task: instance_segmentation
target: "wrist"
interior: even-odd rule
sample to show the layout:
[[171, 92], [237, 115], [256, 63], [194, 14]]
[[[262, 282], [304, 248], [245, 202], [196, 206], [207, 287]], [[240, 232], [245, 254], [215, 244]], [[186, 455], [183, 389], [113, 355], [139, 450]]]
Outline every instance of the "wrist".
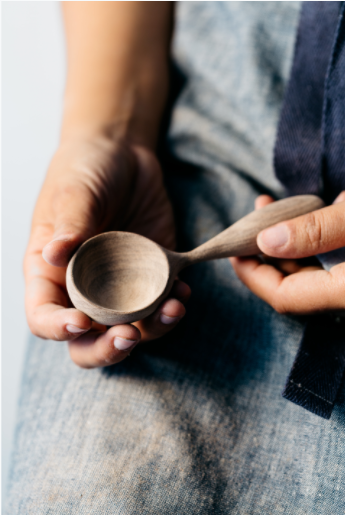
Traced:
[[116, 119], [112, 121], [89, 121], [75, 120], [73, 123], [63, 124], [60, 137], [60, 146], [64, 146], [74, 141], [81, 141], [104, 140], [115, 143], [124, 142], [130, 146], [138, 146], [143, 147], [155, 153], [156, 136], [150, 137], [148, 134], [144, 135], [141, 130], [142, 120], [128, 119]]
[[141, 148], [155, 156], [155, 147], [148, 142], [139, 140], [139, 138], [134, 138], [129, 132], [127, 123], [118, 121], [111, 124], [85, 124], [81, 126], [77, 125], [71, 126], [67, 130], [62, 132], [59, 144], [59, 149], [63, 154], [72, 151], [76, 148], [88, 148], [95, 145], [98, 148], [108, 149], [110, 152], [123, 147], [128, 149], [128, 151], [133, 151], [137, 148]]
[[161, 118], [164, 107], [168, 85], [167, 74], [165, 79], [157, 80], [156, 75], [152, 71], [141, 77], [139, 73], [132, 82], [126, 81], [115, 88], [108, 88], [103, 84], [96, 84], [92, 87], [80, 84], [73, 84], [73, 88], [67, 86], [64, 106], [64, 110], [61, 134], [61, 141], [77, 137], [87, 137], [91, 135], [101, 135], [114, 140], [124, 139], [130, 143], [146, 147], [152, 150], [155, 149]]

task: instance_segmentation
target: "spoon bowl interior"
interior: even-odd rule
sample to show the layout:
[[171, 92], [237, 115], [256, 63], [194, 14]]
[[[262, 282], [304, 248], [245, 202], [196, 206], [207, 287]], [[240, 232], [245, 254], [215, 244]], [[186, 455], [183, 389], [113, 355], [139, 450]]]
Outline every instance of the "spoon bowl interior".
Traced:
[[169, 263], [166, 255], [160, 246], [146, 238], [132, 233], [120, 232], [108, 232], [90, 239], [81, 246], [70, 263], [70, 281], [67, 285], [73, 304], [80, 309], [78, 303], [83, 302], [84, 313], [86, 303], [90, 311], [86, 313], [95, 320], [105, 324], [102, 313], [109, 316], [119, 314], [127, 314], [144, 310], [151, 305], [164, 293], [169, 277]]

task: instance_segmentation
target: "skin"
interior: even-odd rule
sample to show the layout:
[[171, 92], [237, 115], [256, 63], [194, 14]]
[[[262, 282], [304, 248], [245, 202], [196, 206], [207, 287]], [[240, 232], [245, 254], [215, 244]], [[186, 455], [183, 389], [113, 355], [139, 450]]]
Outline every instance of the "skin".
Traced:
[[[66, 266], [75, 249], [89, 237], [107, 230], [126, 230], [144, 235], [172, 250], [176, 244], [172, 209], [164, 187], [160, 166], [155, 155], [156, 140], [168, 89], [168, 59], [173, 13], [173, 2], [63, 2], [68, 58], [68, 69], [60, 144], [53, 158], [35, 208], [30, 238], [24, 261], [27, 321], [31, 330], [38, 337], [62, 341], [68, 340], [71, 358], [77, 365], [87, 368], [110, 365], [122, 361], [138, 343], [158, 338], [172, 329], [185, 314], [185, 304], [190, 294], [189, 286], [177, 280], [169, 298], [149, 317], [134, 324], [118, 325], [109, 329], [93, 322], [84, 314], [71, 306], [65, 287]], [[344, 246], [345, 191], [335, 204], [319, 211], [282, 224], [289, 238], [285, 245], [271, 247], [278, 237], [264, 231], [258, 235], [258, 245], [266, 257], [266, 263], [254, 258], [230, 260], [239, 278], [256, 294], [281, 313], [302, 314], [344, 309], [345, 264], [336, 265], [329, 273], [317, 266], [304, 268], [295, 260]], [[270, 197], [262, 196], [257, 200], [257, 209], [273, 201]]]
[[190, 288], [177, 279], [170, 296], [151, 316], [134, 324], [125, 324], [107, 328], [93, 322], [84, 314], [71, 306], [65, 286], [66, 266], [75, 249], [89, 237], [107, 230], [125, 230], [144, 235], [170, 249], [175, 246], [175, 231], [172, 209], [164, 187], [161, 169], [155, 155], [155, 147], [159, 125], [167, 94], [168, 82], [168, 60], [172, 13], [170, 2], [63, 2], [68, 58], [68, 71], [60, 145], [51, 163], [34, 211], [31, 234], [24, 261], [27, 318], [31, 331], [38, 337], [62, 341], [68, 340], [71, 358], [77, 365], [87, 368], [110, 365], [122, 361], [138, 343], [158, 338], [173, 328], [185, 314], [184, 304], [190, 295]]
[[[273, 307], [277, 312], [285, 314], [313, 314], [330, 311], [341, 311], [345, 309], [345, 262], [332, 267], [329, 272], [317, 265], [305, 267], [300, 264], [296, 260], [337, 249], [345, 246], [345, 190], [337, 198], [332, 205], [317, 211], [277, 225], [261, 232], [257, 238], [257, 243], [264, 255], [275, 259], [265, 263], [255, 258], [229, 258], [237, 275], [250, 290]], [[256, 199], [256, 210], [274, 201], [271, 197], [264, 195]], [[287, 241], [283, 243], [282, 234], [287, 236]]]

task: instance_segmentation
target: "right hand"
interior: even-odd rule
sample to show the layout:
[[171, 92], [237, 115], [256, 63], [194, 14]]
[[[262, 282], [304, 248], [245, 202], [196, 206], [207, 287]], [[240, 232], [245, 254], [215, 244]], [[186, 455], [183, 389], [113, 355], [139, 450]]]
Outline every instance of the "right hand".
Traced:
[[28, 323], [32, 332], [41, 338], [63, 341], [68, 339], [71, 358], [79, 366], [89, 368], [114, 364], [125, 358], [137, 343], [160, 337], [173, 328], [185, 314], [184, 304], [190, 295], [190, 288], [177, 279], [169, 297], [149, 317], [134, 324], [117, 325], [109, 329], [91, 321], [89, 317], [71, 306], [65, 284], [66, 267], [71, 256], [78, 246], [93, 235], [109, 230], [125, 230], [143, 235], [170, 249], [175, 247], [175, 235], [172, 209], [165, 190], [160, 166], [153, 153], [145, 147], [131, 145], [123, 141], [115, 141], [104, 136], [94, 136], [90, 138], [76, 139], [63, 143], [53, 158], [35, 208], [30, 238], [24, 261], [24, 269], [26, 285], [26, 310]]

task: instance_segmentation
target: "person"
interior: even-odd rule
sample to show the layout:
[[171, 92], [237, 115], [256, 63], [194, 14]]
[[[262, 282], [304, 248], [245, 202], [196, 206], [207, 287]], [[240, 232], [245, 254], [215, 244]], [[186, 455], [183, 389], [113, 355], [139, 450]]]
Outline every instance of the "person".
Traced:
[[[298, 260], [344, 246], [345, 192], [340, 193], [333, 205], [259, 233], [258, 246], [271, 260], [233, 258], [194, 265], [182, 273], [169, 296], [148, 319], [107, 328], [94, 322], [71, 305], [65, 287], [66, 265], [79, 245], [93, 235], [108, 230], [126, 230], [141, 234], [170, 249], [191, 250], [255, 208], [260, 208], [283, 196], [283, 187], [273, 173], [273, 149], [281, 105], [289, 77], [300, 10], [300, 2], [126, 2], [63, 2], [68, 54], [68, 69], [60, 145], [52, 160], [33, 215], [32, 230], [24, 262], [27, 322], [33, 334], [27, 354], [9, 489], [8, 513], [135, 514], [206, 514], [313, 513], [339, 515], [344, 512], [345, 390], [342, 382], [330, 423], [283, 399], [280, 395], [303, 333], [305, 315], [344, 308], [345, 265], [341, 263], [326, 272], [320, 264], [304, 266]], [[179, 70], [180, 88], [173, 106], [167, 136], [161, 142], [169, 92], [171, 38], [173, 59]], [[67, 339], [70, 359], [63, 343]], [[185, 305], [192, 292], [187, 313]]]

